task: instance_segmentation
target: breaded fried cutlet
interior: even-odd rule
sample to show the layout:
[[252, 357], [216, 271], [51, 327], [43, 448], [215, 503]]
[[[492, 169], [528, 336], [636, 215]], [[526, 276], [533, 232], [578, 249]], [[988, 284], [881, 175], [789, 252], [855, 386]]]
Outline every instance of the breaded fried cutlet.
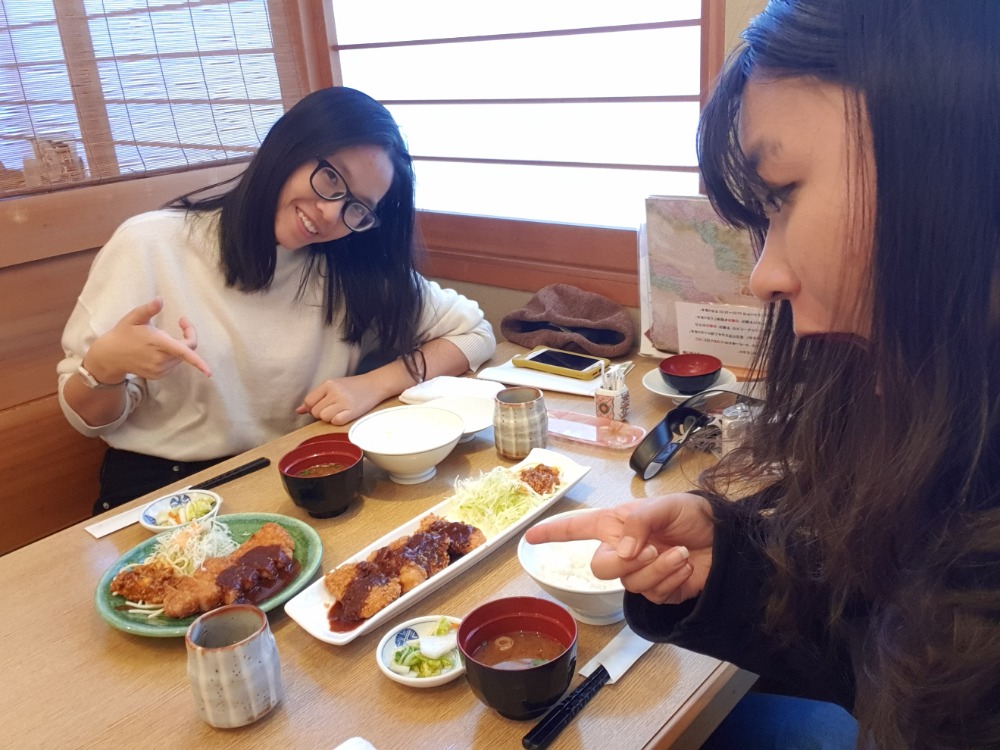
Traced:
[[114, 577], [110, 585], [111, 593], [122, 596], [129, 601], [137, 602], [141, 601], [150, 604], [162, 604], [166, 593], [181, 577], [171, 565], [158, 560], [151, 563], [146, 563], [122, 570]]
[[448, 552], [452, 561], [470, 552], [485, 542], [485, 536], [481, 530], [474, 526], [465, 523], [448, 521], [432, 514], [427, 517], [421, 522], [420, 530], [439, 534], [448, 538]]
[[342, 579], [338, 579], [336, 583], [342, 590], [342, 596], [337, 598], [342, 607], [341, 619], [346, 622], [353, 622], [369, 618], [401, 596], [401, 585], [398, 578], [388, 576], [375, 565], [366, 561], [341, 567], [352, 569], [346, 572], [352, 573], [345, 586]]

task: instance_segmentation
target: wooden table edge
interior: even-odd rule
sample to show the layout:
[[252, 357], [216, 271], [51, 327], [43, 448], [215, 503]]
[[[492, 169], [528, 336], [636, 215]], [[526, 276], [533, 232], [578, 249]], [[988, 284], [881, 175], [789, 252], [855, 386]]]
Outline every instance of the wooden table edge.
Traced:
[[645, 746], [644, 750], [697, 750], [756, 681], [757, 676], [725, 661], [719, 664], [692, 695]]

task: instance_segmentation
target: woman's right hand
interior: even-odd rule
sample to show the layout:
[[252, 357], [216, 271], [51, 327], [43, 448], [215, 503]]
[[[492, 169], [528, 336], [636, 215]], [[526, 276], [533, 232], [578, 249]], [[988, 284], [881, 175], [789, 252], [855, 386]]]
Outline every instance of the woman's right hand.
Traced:
[[178, 340], [151, 324], [151, 320], [163, 309], [162, 297], [156, 297], [151, 301], [135, 308], [129, 312], [110, 330], [96, 339], [85, 356], [85, 366], [99, 381], [111, 383], [120, 382], [129, 373], [151, 380], [163, 378], [181, 363], [187, 363], [211, 377], [211, 367], [194, 351], [197, 347], [197, 333], [195, 327], [184, 316], [178, 320], [184, 338]]
[[574, 516], [555, 522], [540, 524], [526, 531], [525, 540], [530, 543], [592, 539], [599, 539], [601, 543], [591, 562], [593, 573], [600, 579], [620, 578], [627, 591], [641, 594], [656, 604], [676, 604], [695, 597], [703, 590], [711, 565], [714, 534], [714, 517], [709, 503], [702, 497], [688, 493], [676, 493], [645, 501], [633, 502]]

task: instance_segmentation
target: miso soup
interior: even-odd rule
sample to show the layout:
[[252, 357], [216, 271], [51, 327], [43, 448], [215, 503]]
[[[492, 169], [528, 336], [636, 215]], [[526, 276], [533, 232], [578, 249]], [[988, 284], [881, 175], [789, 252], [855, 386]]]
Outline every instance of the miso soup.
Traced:
[[297, 472], [295, 476], [302, 477], [317, 477], [330, 475], [344, 470], [347, 466], [337, 463], [321, 463]]
[[499, 669], [517, 670], [526, 669], [546, 663], [560, 656], [567, 649], [562, 643], [548, 636], [533, 632], [518, 631], [495, 637], [481, 644], [472, 655], [477, 662]]

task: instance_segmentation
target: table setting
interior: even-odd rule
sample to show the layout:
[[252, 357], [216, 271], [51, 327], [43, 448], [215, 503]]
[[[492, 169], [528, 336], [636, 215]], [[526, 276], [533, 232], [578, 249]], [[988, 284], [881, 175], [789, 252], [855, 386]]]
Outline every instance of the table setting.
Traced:
[[[587, 610], [590, 583], [543, 569], [565, 564], [553, 553], [531, 562], [519, 547], [524, 529], [547, 518], [683, 488], [713, 456], [703, 451], [686, 451], [655, 479], [645, 482], [629, 465], [629, 453], [675, 404], [641, 385], [658, 363], [641, 359], [613, 385], [632, 390], [625, 420], [599, 416], [595, 397], [503, 383], [493, 388], [494, 418], [487, 423], [483, 392], [447, 396], [426, 388], [428, 399], [390, 401], [369, 415], [373, 421], [442, 410], [436, 423], [448, 428], [404, 427], [405, 434], [427, 436], [394, 457], [362, 444], [379, 436], [358, 430], [365, 417], [341, 429], [317, 422], [190, 478], [191, 486], [168, 487], [0, 558], [5, 581], [33, 581], [46, 596], [29, 596], [21, 585], [9, 598], [7, 667], [19, 676], [0, 693], [15, 717], [10, 736], [22, 744], [102, 746], [121, 739], [120, 730], [154, 709], [170, 714], [170, 721], [149, 720], [149, 739], [223, 748], [241, 744], [332, 747], [357, 740], [376, 748], [532, 746], [524, 736], [562, 700], [569, 700], [585, 680], [575, 668], [594, 659], [621, 629], [620, 589], [611, 588], [611, 611]], [[753, 680], [729, 664], [662, 644], [653, 644], [613, 689], [590, 694], [586, 711], [577, 707], [545, 742], [554, 747], [657, 747], [704, 735], [703, 715], [713, 727]], [[236, 602], [177, 619], [138, 611], [109, 588], [118, 573], [151, 557], [157, 540], [201, 524], [221, 526], [239, 550], [269, 525], [290, 538], [282, 588], [249, 605]], [[446, 670], [433, 646], [442, 637], [426, 630], [446, 621], [458, 626], [480, 607], [509, 599], [537, 600], [559, 608], [573, 624], [573, 665], [560, 688], [527, 716], [500, 713], [478, 692], [468, 672], [473, 644], [459, 633]], [[333, 572], [369, 564], [379, 551], [404, 546], [441, 522], [479, 527], [461, 517], [461, 489], [496, 471], [514, 476], [537, 467], [555, 468], [559, 479], [526, 510], [493, 529], [480, 509], [482, 541], [411, 587], [369, 617], [338, 632], [329, 614], [338, 601], [325, 582]], [[210, 613], [249, 606], [262, 612], [278, 656], [280, 689], [274, 688], [266, 710], [245, 712], [242, 728], [220, 729], [192, 684], [184, 656], [193, 626]], [[177, 528], [142, 527], [137, 521], [156, 502], [208, 484], [218, 497], [201, 519], [175, 514]], [[93, 696], [93, 708], [77, 723], [52, 710], [52, 721], [29, 720], [53, 679]], [[565, 438], [548, 430], [550, 419], [584, 424], [590, 417], [621, 423], [627, 446]], [[445, 679], [386, 673], [388, 659], [401, 647], [420, 669], [443, 669]], [[440, 443], [430, 463], [400, 470], [397, 458], [423, 452], [421, 443]], [[346, 474], [328, 496], [340, 498], [336, 506], [321, 504], [323, 480]], [[522, 348], [503, 343], [491, 364], [507, 362]], [[249, 635], [212, 647], [232, 650]], [[78, 571], [65, 582], [57, 565]], [[165, 506], [193, 505], [194, 497]], [[304, 492], [300, 479], [316, 486]]]

